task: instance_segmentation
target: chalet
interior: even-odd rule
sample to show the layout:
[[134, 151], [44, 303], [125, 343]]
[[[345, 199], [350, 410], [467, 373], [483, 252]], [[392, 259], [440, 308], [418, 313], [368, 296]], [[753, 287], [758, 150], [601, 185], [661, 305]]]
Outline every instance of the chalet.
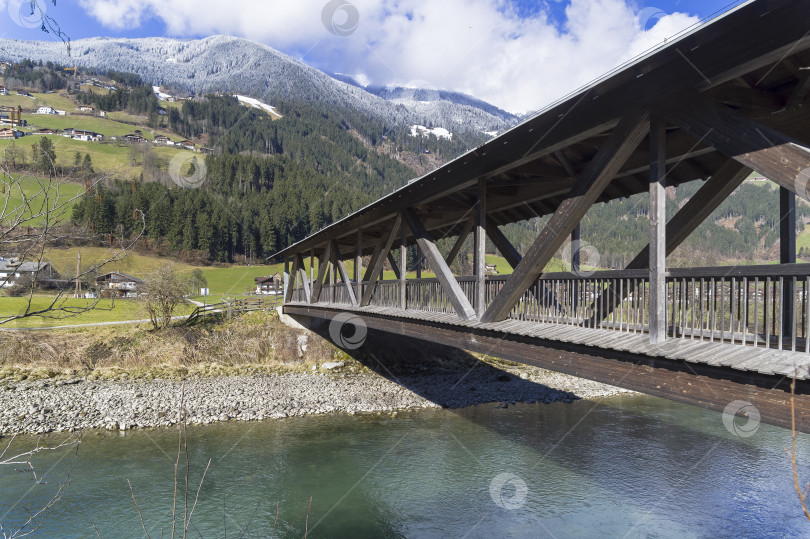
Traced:
[[15, 139], [24, 136], [23, 132], [14, 129], [8, 128], [0, 129], [0, 139]]
[[30, 133], [28, 134], [31, 135], [54, 135], [57, 133], [53, 130], [48, 128], [42, 128], [37, 130]]
[[137, 297], [138, 293], [143, 287], [145, 283], [144, 281], [135, 277], [119, 272], [112, 272], [100, 276], [96, 278], [95, 282], [101, 297], [124, 297], [128, 298]]
[[90, 131], [88, 131], [73, 129], [72, 132], [71, 138], [75, 140], [90, 141], [97, 141], [101, 140], [105, 137], [101, 134]]
[[128, 134], [124, 136], [124, 138], [127, 142], [139, 143], [144, 141], [145, 139], [141, 136], [137, 134]]
[[91, 113], [95, 111], [95, 109], [91, 106], [82, 105], [82, 106], [77, 107], [77, 111], [78, 110], [82, 112], [89, 112]]
[[255, 277], [255, 281], [256, 285], [255, 294], [267, 295], [280, 294], [283, 290], [283, 280], [279, 272], [266, 277]]
[[17, 90], [17, 95], [27, 97], [34, 99], [33, 95], [30, 94], [30, 93], [23, 90]]
[[0, 125], [11, 126], [11, 127], [18, 126], [27, 126], [27, 120], [24, 119], [20, 121], [18, 121], [12, 117], [13, 118], [4, 117], [0, 117]]
[[2, 86], [0, 86], [0, 95], [6, 96], [9, 93], [6, 87]]
[[61, 134], [61, 136], [68, 138], [72, 138], [74, 130], [73, 128], [68, 128], [64, 130], [63, 130]]
[[175, 142], [168, 137], [164, 135], [157, 135], [154, 140], [155, 145], [156, 144], [163, 144], [169, 146], [174, 146]]
[[175, 144], [185, 149], [193, 151], [195, 151], [195, 147], [194, 143], [189, 140], [185, 140]]
[[214, 153], [214, 149], [212, 148], [202, 147], [198, 150], [202, 153], [208, 155], [213, 155]]
[[42, 106], [37, 109], [37, 110], [36, 114], [40, 114], [55, 115], [56, 113], [55, 109], [51, 107], [47, 106]]
[[39, 283], [51, 279], [54, 275], [54, 271], [50, 264], [45, 262], [20, 262], [14, 259], [8, 260], [0, 258], [0, 287], [9, 287], [20, 281], [20, 279], [28, 278]]

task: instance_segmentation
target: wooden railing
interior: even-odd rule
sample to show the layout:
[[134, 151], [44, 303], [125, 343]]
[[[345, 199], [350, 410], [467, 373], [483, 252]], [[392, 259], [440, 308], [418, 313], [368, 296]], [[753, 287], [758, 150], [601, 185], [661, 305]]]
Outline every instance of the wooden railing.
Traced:
[[[667, 333], [670, 338], [701, 340], [810, 352], [810, 264], [787, 264], [783, 265], [672, 269], [667, 274]], [[647, 270], [598, 271], [592, 274], [554, 273], [545, 274], [527, 290], [509, 314], [510, 319], [637, 333], [647, 332], [649, 323], [649, 274]], [[435, 278], [406, 280], [405, 308], [419, 311], [455, 313], [449, 297]], [[378, 281], [370, 301], [373, 306], [402, 308], [399, 280]], [[349, 305], [350, 301], [344, 284], [323, 287], [320, 302]], [[508, 279], [509, 275], [486, 277], [486, 305], [489, 305]], [[458, 281], [468, 300], [474, 305], [475, 277], [457, 277]], [[292, 290], [292, 302], [304, 301], [303, 289]], [[364, 291], [369, 283], [363, 283]]]
[[280, 295], [272, 295], [270, 296], [261, 296], [241, 298], [237, 299], [199, 306], [195, 308], [185, 321], [186, 324], [190, 324], [201, 316], [210, 314], [221, 313], [230, 317], [234, 314], [239, 314], [252, 311], [263, 310], [274, 308], [282, 304], [283, 297]]

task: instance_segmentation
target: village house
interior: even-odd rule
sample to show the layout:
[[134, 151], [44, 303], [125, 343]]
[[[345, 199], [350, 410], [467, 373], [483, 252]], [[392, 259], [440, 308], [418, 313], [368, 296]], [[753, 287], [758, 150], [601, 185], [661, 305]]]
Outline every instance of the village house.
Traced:
[[2, 86], [0, 86], [0, 95], [7, 96], [9, 93], [6, 87]]
[[193, 151], [195, 151], [195, 147], [194, 143], [189, 140], [185, 140], [175, 144], [185, 149]]
[[112, 272], [97, 277], [95, 281], [100, 297], [136, 298], [139, 292], [143, 287], [145, 283], [144, 281], [135, 277], [119, 272]]
[[82, 112], [93, 112], [96, 110], [91, 106], [84, 105], [80, 106], [76, 109]]
[[15, 139], [24, 136], [23, 132], [14, 129], [8, 128], [0, 129], [0, 139]]
[[90, 131], [79, 130], [73, 129], [72, 132], [71, 138], [75, 140], [90, 141], [97, 141], [101, 140], [105, 137], [101, 134]]
[[55, 115], [56, 113], [55, 109], [51, 107], [47, 106], [42, 106], [37, 109], [37, 110], [36, 114], [40, 114]]
[[156, 144], [161, 144], [169, 146], [173, 146], [176, 144], [170, 138], [164, 135], [157, 135], [154, 140], [155, 145]]
[[42, 128], [37, 130], [30, 133], [28, 134], [31, 135], [54, 135], [57, 133], [53, 130], [48, 128]]
[[0, 258], [0, 287], [8, 287], [13, 286], [22, 279], [29, 279], [34, 280], [39, 283], [50, 280], [54, 275], [53, 269], [49, 263], [43, 262], [20, 262], [15, 259], [8, 260]]
[[143, 142], [145, 139], [141, 136], [137, 134], [128, 134], [124, 136], [124, 138], [127, 142], [132, 142], [136, 143]]
[[283, 280], [279, 272], [266, 277], [256, 277], [254, 278], [256, 285], [255, 294], [265, 295], [280, 294], [283, 289]]

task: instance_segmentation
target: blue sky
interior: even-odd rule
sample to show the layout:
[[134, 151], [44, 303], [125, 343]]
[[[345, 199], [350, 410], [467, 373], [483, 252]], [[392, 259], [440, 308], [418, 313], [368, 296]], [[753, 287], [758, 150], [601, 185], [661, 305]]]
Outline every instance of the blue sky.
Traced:
[[[72, 40], [98, 36], [133, 38], [159, 36], [200, 39], [214, 34], [228, 34], [259, 41], [325, 71], [351, 74], [368, 83], [439, 87], [466, 92], [518, 113], [532, 110], [586, 82], [671, 35], [734, 3], [730, 0], [546, 0], [248, 0], [57, 0], [55, 7], [50, 0], [38, 0]], [[56, 37], [42, 32], [36, 27], [26, 27], [15, 14], [26, 10], [29, 0], [0, 0], [0, 13], [8, 16], [0, 27], [0, 37], [50, 41]], [[537, 66], [527, 73], [526, 65]]]

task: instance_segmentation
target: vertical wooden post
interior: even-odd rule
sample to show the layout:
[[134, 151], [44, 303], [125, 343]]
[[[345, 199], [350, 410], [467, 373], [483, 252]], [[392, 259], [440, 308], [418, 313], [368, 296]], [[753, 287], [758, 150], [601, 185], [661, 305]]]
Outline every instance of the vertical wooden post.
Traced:
[[311, 291], [314, 285], [314, 271], [315, 251], [313, 247], [310, 252], [310, 272], [309, 279], [310, 285], [310, 289]]
[[479, 317], [486, 311], [486, 264], [485, 260], [486, 234], [486, 181], [480, 178], [479, 182], [478, 205], [476, 215], [476, 221], [474, 231], [474, 274], [476, 278], [475, 283], [474, 303], [476, 315]]
[[416, 278], [421, 279], [422, 254], [421, 249], [417, 242], [416, 249]]
[[354, 274], [356, 290], [356, 297], [358, 298], [362, 297], [363, 290], [362, 289], [363, 278], [362, 263], [362, 244], [363, 238], [362, 229], [357, 231], [355, 262]]
[[665, 180], [666, 172], [665, 125], [662, 119], [655, 117], [650, 118], [650, 197], [649, 208], [650, 236], [649, 265], [650, 273], [649, 326], [650, 342], [654, 344], [664, 342], [666, 338], [667, 328], [667, 313], [666, 262], [666, 203]]
[[[571, 266], [571, 272], [575, 275], [579, 275], [581, 258], [580, 254], [581, 236], [581, 228], [579, 223], [571, 232], [571, 258], [570, 262]], [[576, 317], [579, 299], [579, 282], [574, 279], [572, 289], [572, 309], [574, 313], [574, 317]]]
[[289, 293], [291, 285], [290, 280], [289, 258], [285, 257], [284, 262], [283, 285], [283, 294], [284, 302], [288, 302], [290, 300]]
[[407, 305], [407, 283], [406, 279], [407, 267], [407, 253], [406, 249], [407, 235], [406, 220], [402, 219], [401, 225], [400, 250], [399, 254], [400, 262], [400, 286], [399, 301], [401, 309], [406, 309]]
[[[796, 199], [794, 193], [781, 186], [779, 190], [780, 196], [780, 264], [791, 264], [796, 263], [796, 218], [795, 203]], [[785, 277], [783, 282], [782, 299], [783, 310], [782, 339], [791, 338], [793, 331], [792, 322], [795, 305], [793, 284], [791, 278]]]
[[334, 303], [335, 295], [335, 271], [337, 256], [335, 249], [332, 249], [330, 260], [328, 260], [329, 266], [329, 283], [330, 287], [328, 296], [327, 301], [330, 303]]

